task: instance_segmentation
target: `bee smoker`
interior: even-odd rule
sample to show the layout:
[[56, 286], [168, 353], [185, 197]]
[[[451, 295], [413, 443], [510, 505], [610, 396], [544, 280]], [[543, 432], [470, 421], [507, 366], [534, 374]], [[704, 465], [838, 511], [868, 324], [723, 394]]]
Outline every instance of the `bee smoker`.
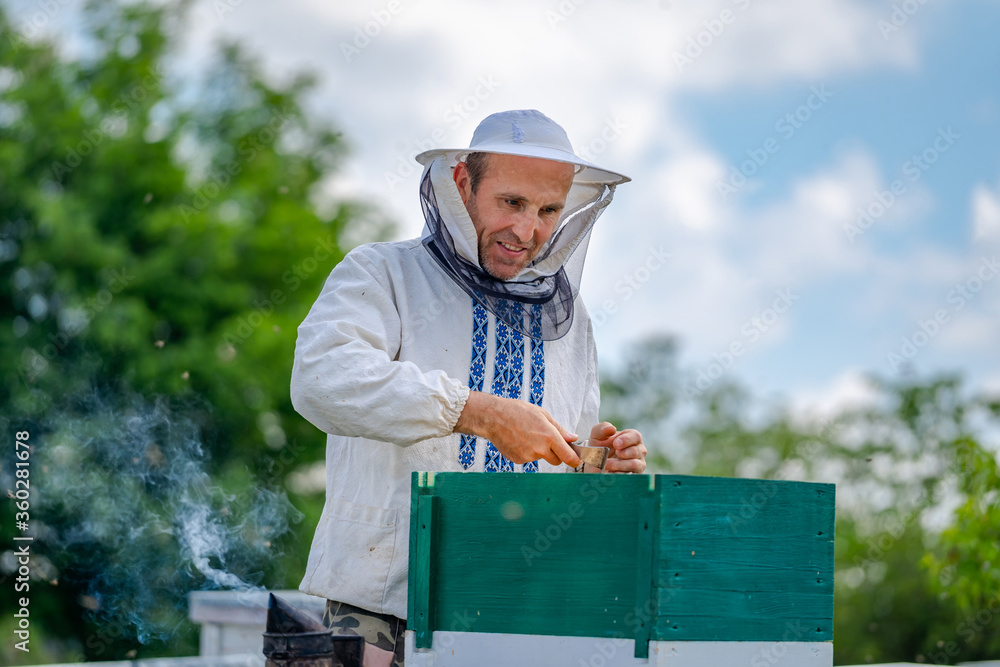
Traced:
[[294, 608], [282, 599], [270, 594], [269, 598], [266, 630], [263, 636], [263, 650], [266, 660], [266, 667], [362, 667], [364, 638], [351, 636], [337, 636], [317, 620]]

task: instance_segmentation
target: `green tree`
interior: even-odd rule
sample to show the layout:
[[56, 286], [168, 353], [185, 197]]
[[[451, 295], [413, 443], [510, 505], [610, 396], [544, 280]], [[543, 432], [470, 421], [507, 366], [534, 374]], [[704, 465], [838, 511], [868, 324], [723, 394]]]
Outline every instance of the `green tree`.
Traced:
[[[95, 493], [76, 503], [50, 500], [69, 491], [74, 477], [54, 474], [59, 466], [75, 466], [107, 495], [135, 498], [136, 521], [148, 510], [167, 517], [176, 509], [162, 493], [203, 488], [203, 500], [215, 513], [248, 513], [259, 494], [281, 494], [287, 474], [324, 456], [324, 436], [294, 413], [287, 393], [296, 330], [330, 270], [344, 256], [339, 241], [361, 207], [324, 198], [322, 187], [344, 150], [338, 133], [304, 113], [302, 103], [314, 80], [303, 74], [279, 86], [266, 81], [256, 63], [234, 44], [225, 45], [194, 77], [169, 68], [176, 38], [184, 29], [186, 3], [120, 3], [95, 0], [83, 12], [83, 57], [67, 60], [52, 42], [28, 37], [0, 6], [0, 314], [0, 404], [5, 432], [30, 431], [35, 465], [32, 519], [38, 575], [59, 583], [32, 582], [35, 652], [3, 655], [4, 660], [102, 659], [192, 651], [190, 627], [177, 643], [140, 645], [133, 639], [113, 638], [98, 651], [87, 645], [106, 611], [90, 592], [97, 567], [114, 568], [123, 554], [98, 539], [63, 548], [88, 511], [99, 513]], [[271, 554], [243, 573], [268, 587], [297, 586], [323, 495], [291, 496], [304, 517], [286, 538], [267, 541]], [[111, 433], [131, 437], [121, 419], [156, 414], [133, 458], [147, 477], [125, 474], [112, 453], [128, 447], [108, 441]], [[163, 473], [180, 452], [211, 476], [206, 484], [162, 485]], [[15, 530], [11, 505], [0, 510], [0, 534], [7, 545]], [[13, 457], [3, 456], [3, 487], [13, 488]], [[177, 443], [179, 421], [199, 447], [189, 450]], [[15, 607], [12, 586], [0, 588], [3, 609]], [[189, 580], [196, 585], [214, 585], [195, 570]], [[0, 627], [8, 637], [9, 618]]]

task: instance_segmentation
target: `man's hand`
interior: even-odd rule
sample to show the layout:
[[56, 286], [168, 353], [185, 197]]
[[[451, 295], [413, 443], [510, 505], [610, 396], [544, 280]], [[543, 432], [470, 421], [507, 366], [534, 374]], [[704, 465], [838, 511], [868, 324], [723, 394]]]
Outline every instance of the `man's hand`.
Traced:
[[593, 427], [588, 445], [604, 447], [611, 449], [605, 470], [607, 472], [621, 472], [644, 473], [646, 466], [645, 458], [648, 451], [642, 441], [641, 433], [633, 429], [618, 431], [615, 426], [608, 422], [603, 422]]
[[546, 410], [526, 402], [472, 391], [453, 432], [476, 435], [489, 439], [505, 457], [518, 465], [543, 458], [552, 465], [564, 463], [572, 467], [580, 465], [580, 459], [567, 443], [578, 440], [578, 436], [569, 432], [556, 422]]

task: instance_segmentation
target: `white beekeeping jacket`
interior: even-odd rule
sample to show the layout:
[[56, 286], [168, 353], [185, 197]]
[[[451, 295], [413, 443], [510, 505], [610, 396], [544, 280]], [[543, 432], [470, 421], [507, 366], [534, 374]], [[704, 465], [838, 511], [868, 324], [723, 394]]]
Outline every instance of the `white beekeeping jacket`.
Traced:
[[[291, 382], [291, 398], [296, 410], [328, 435], [326, 501], [311, 548], [301, 591], [406, 618], [410, 482], [412, 471], [447, 471], [522, 470], [522, 466], [491, 458], [491, 445], [481, 439], [451, 433], [473, 386], [489, 393], [516, 392], [519, 398], [541, 405], [562, 425], [585, 439], [598, 420], [599, 390], [596, 351], [590, 319], [579, 296], [569, 333], [556, 340], [537, 341], [497, 325], [496, 317], [474, 301], [433, 258], [419, 239], [359, 246], [335, 267], [299, 330]], [[466, 214], [459, 200], [439, 194], [451, 233], [475, 247], [474, 227], [452, 222]], [[540, 460], [538, 472], [567, 471]], [[497, 358], [498, 341], [503, 353]]]

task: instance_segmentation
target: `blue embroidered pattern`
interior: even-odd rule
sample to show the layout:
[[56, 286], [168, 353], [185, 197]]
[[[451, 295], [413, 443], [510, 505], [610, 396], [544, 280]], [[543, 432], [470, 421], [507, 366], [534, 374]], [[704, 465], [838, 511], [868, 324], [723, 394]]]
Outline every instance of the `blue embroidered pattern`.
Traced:
[[[496, 320], [496, 350], [493, 379], [491, 391], [494, 395], [516, 399], [520, 398], [524, 372], [524, 352], [523, 335], [507, 326], [503, 320], [509, 316], [512, 321], [523, 318], [521, 303], [507, 300], [499, 300], [497, 306], [500, 311]], [[487, 446], [485, 466], [486, 472], [513, 472], [514, 464], [500, 453], [490, 441]]]
[[[485, 308], [473, 300], [472, 360], [470, 366], [469, 387], [470, 391], [482, 391], [484, 382], [487, 341], [488, 318]], [[459, 448], [459, 462], [466, 470], [475, 462], [476, 436], [462, 433]]]
[[[530, 402], [534, 405], [541, 406], [544, 395], [544, 385], [545, 381], [544, 368], [544, 342], [541, 337], [541, 320], [542, 308], [540, 304], [533, 304], [530, 313], [531, 353]], [[523, 465], [523, 472], [538, 472], [538, 461], [532, 461]]]
[[[506, 325], [503, 320], [508, 314], [512, 318], [523, 318], [522, 305], [518, 302], [499, 300], [498, 307], [501, 311], [501, 317], [496, 319], [496, 348], [491, 393], [498, 396], [517, 399], [521, 396], [524, 373], [525, 340], [522, 334]], [[544, 395], [544, 344], [541, 338], [541, 306], [535, 303], [530, 310], [530, 331], [532, 335], [530, 347], [530, 376], [529, 399], [532, 404], [541, 406]], [[473, 302], [473, 325], [472, 360], [470, 366], [469, 385], [470, 391], [483, 391], [484, 383], [488, 328], [488, 318], [486, 310], [477, 302]], [[485, 461], [485, 472], [513, 472], [514, 464], [500, 453], [491, 442], [487, 442]], [[459, 461], [464, 470], [474, 465], [477, 442], [477, 436], [464, 434], [460, 437], [459, 452]], [[538, 472], [538, 460], [522, 465], [523, 472]]]

